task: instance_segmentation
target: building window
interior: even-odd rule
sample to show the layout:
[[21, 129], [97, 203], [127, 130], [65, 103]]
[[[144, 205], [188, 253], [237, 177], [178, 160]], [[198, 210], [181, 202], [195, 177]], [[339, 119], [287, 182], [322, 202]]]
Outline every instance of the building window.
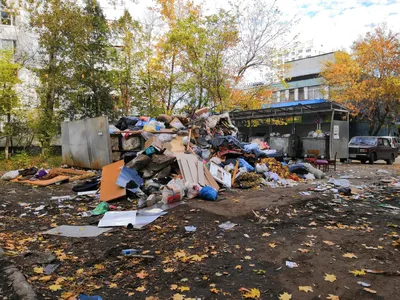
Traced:
[[294, 89], [290, 89], [289, 92], [289, 101], [295, 101], [295, 90]]
[[308, 99], [319, 99], [323, 98], [322, 95], [321, 90], [320, 92], [321, 86], [313, 86], [308, 88]]
[[311, 49], [307, 49], [306, 51], [307, 53], [311, 52]]
[[0, 5], [0, 15], [1, 21], [0, 25], [14, 25], [13, 22], [13, 17], [9, 11], [8, 12], [7, 6], [5, 2], [6, 2], [5, 0], [1, 0]]
[[292, 55], [295, 55], [295, 52], [292, 52]]
[[15, 53], [16, 47], [16, 42], [15, 40], [5, 39], [0, 39], [0, 49], [3, 50], [13, 50]]
[[302, 50], [298, 50], [298, 53], [302, 53], [304, 51]]
[[304, 88], [299, 88], [298, 91], [298, 99], [299, 101], [304, 100]]

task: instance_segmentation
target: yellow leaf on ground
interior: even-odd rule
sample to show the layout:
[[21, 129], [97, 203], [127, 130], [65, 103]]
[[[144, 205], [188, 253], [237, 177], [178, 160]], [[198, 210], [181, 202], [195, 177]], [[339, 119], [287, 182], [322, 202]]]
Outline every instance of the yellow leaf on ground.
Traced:
[[343, 254], [343, 257], [348, 258], [359, 258], [353, 253], [347, 253]]
[[170, 273], [174, 272], [174, 268], [167, 268], [162, 270], [166, 273]]
[[267, 237], [271, 235], [270, 233], [263, 233], [262, 235], [263, 237]]
[[183, 300], [184, 299], [184, 295], [180, 294], [174, 294], [173, 296], [173, 300]]
[[369, 288], [365, 288], [362, 290], [364, 290], [370, 293], [375, 294], [377, 293], [377, 291]]
[[170, 286], [170, 290], [176, 290], [178, 287], [178, 285], [174, 284], [173, 284]]
[[76, 272], [77, 275], [83, 274], [84, 273], [84, 269], [82, 267], [80, 270], [79, 268]]
[[62, 287], [62, 286], [58, 284], [54, 284], [50, 286], [49, 285], [49, 289], [52, 291], [57, 291], [63, 288]]
[[147, 254], [151, 252], [148, 250], [146, 250], [141, 253], [143, 254]]
[[240, 291], [245, 292], [241, 295], [245, 298], [248, 299], [259, 299], [261, 294], [260, 293], [259, 289], [253, 288], [251, 289], [241, 288]]
[[274, 248], [277, 246], [275, 243], [269, 243], [269, 245], [268, 243], [269, 247]]
[[219, 294], [220, 291], [216, 288], [214, 287], [215, 288], [211, 288], [210, 291], [211, 292], [215, 294]]
[[129, 297], [134, 295], [136, 293], [132, 292], [130, 292], [127, 294]]
[[249, 260], [251, 259], [251, 256], [245, 256], [244, 259]]
[[61, 294], [61, 298], [64, 299], [68, 299], [73, 298], [77, 295], [75, 293], [71, 292], [65, 292]]
[[313, 290], [311, 286], [300, 286], [298, 287], [299, 291], [302, 291], [307, 293], [309, 292], [313, 292]]
[[43, 274], [44, 270], [43, 272], [43, 267], [35, 267], [34, 270], [35, 273], [39, 274]]
[[235, 269], [240, 270], [242, 269], [242, 266], [241, 265], [237, 265], [236, 264]]
[[330, 293], [328, 297], [326, 297], [326, 299], [333, 300], [340, 300], [338, 296], [331, 294]]
[[148, 275], [148, 273], [144, 270], [143, 270], [138, 273], [136, 273], [136, 277], [141, 278], [139, 279], [143, 279], [147, 277]]
[[147, 289], [143, 286], [139, 286], [141, 287], [136, 288], [136, 291], [141, 292], [145, 291]]
[[328, 274], [326, 273], [324, 277], [324, 280], [327, 281], [332, 282], [336, 281], [336, 276], [332, 274]]
[[180, 292], [189, 291], [190, 291], [190, 288], [186, 286], [182, 286], [177, 289], [180, 290]]
[[355, 276], [359, 276], [366, 275], [366, 273], [364, 269], [360, 269], [362, 270], [353, 270], [348, 272], [351, 273], [355, 275]]
[[38, 279], [41, 281], [44, 282], [50, 281], [52, 277], [51, 275], [47, 275], [49, 276], [44, 276]]
[[109, 286], [109, 288], [116, 288], [117, 286], [117, 284], [115, 283], [111, 283]]
[[56, 279], [55, 283], [58, 284], [59, 284], [65, 281], [65, 278], [64, 277], [60, 277]]
[[331, 246], [335, 244], [336, 243], [334, 243], [330, 241], [323, 241], [324, 244]]
[[104, 270], [105, 269], [104, 265], [100, 264], [95, 264], [94, 268], [100, 270]]
[[145, 300], [159, 300], [159, 298], [158, 297], [150, 296], [148, 297], [146, 297]]
[[307, 249], [298, 248], [297, 250], [302, 253], [309, 253], [309, 250]]
[[292, 299], [292, 295], [287, 293], [288, 292], [284, 292], [286, 293], [280, 294], [279, 299], [280, 300], [288, 300]]

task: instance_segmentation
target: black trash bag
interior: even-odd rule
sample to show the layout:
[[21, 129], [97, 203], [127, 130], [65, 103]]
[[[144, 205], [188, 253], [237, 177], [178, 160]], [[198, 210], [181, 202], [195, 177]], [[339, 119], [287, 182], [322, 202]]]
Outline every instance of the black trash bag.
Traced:
[[212, 146], [214, 149], [218, 149], [221, 145], [222, 146], [233, 148], [238, 148], [242, 150], [244, 150], [243, 146], [242, 145], [235, 137], [231, 136], [218, 136], [209, 141], [209, 142]]
[[135, 125], [140, 119], [137, 117], [122, 117], [117, 123], [115, 126], [116, 127], [120, 130], [122, 131], [127, 129], [134, 130], [136, 129]]

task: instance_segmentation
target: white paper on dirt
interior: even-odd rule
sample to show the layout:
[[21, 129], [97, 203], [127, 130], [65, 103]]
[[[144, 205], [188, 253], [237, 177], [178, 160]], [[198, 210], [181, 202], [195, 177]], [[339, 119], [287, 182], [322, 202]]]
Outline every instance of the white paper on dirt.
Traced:
[[111, 230], [113, 228], [99, 228], [95, 226], [90, 226], [86, 225], [82, 226], [76, 226], [62, 225], [55, 228], [49, 230], [43, 233], [44, 234], [56, 235], [70, 237], [95, 237], [103, 233]]
[[134, 211], [122, 211], [106, 212], [103, 217], [99, 222], [98, 227], [105, 227], [122, 226], [126, 227], [129, 224], [135, 225], [136, 223], [136, 216], [137, 212], [136, 210]]

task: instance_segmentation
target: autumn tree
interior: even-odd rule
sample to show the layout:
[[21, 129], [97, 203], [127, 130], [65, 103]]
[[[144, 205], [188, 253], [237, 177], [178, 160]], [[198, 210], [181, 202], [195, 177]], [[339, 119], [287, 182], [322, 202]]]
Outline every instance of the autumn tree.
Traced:
[[353, 44], [351, 53], [341, 52], [335, 53], [334, 61], [325, 62], [325, 66], [321, 74], [329, 87], [330, 98], [345, 105], [351, 110], [353, 115], [360, 120], [369, 122], [369, 135], [377, 135], [383, 126], [398, 117], [400, 110], [400, 45], [399, 34], [392, 31], [381, 25], [373, 31], [368, 33]]
[[20, 82], [18, 76], [18, 72], [21, 68], [21, 65], [15, 62], [14, 61], [14, 54], [13, 50], [1, 50], [0, 53], [0, 116], [5, 116], [6, 120], [6, 123], [4, 127], [4, 131], [0, 134], [6, 139], [5, 146], [5, 156], [8, 160], [10, 141], [14, 133], [12, 123], [12, 118], [16, 111], [19, 106], [19, 97], [16, 91], [16, 87]]

